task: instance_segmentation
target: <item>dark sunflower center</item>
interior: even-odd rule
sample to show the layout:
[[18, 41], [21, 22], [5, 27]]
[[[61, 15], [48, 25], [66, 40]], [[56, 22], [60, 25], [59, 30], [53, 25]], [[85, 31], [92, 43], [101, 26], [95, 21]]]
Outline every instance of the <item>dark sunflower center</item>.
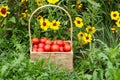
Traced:
[[90, 27], [89, 31], [91, 32], [92, 30]]
[[80, 21], [77, 21], [78, 24], [80, 24]]
[[80, 34], [80, 36], [83, 36], [83, 34]]
[[46, 26], [46, 22], [43, 22], [43, 26]]
[[41, 4], [40, 0], [38, 3], [39, 4]]
[[78, 3], [78, 7], [81, 7], [82, 4], [80, 3]]
[[6, 14], [6, 8], [2, 8], [1, 11], [2, 14]]
[[115, 17], [118, 15], [114, 14], [112, 15]]
[[38, 20], [42, 18], [40, 17], [38, 17]]
[[89, 40], [89, 37], [87, 35], [86, 39]]
[[56, 26], [56, 23], [53, 23], [53, 26]]

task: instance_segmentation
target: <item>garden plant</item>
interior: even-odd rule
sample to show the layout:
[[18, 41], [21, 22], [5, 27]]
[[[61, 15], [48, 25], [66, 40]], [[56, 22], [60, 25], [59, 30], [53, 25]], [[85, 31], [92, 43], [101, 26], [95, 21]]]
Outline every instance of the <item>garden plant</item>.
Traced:
[[[0, 0], [0, 80], [120, 80], [120, 0]], [[40, 39], [44, 42], [46, 37], [48, 40], [47, 44], [53, 41], [56, 43], [56, 40], [65, 41], [70, 39], [70, 33], [73, 29], [72, 38], [72, 46], [69, 46], [70, 50], [62, 49], [60, 50], [69, 51], [73, 48], [74, 60], [73, 58], [74, 69], [72, 73], [66, 70], [58, 70], [55, 64], [45, 63], [45, 60], [40, 58], [34, 62], [30, 58], [30, 44], [28, 30], [28, 21], [33, 11], [40, 7], [46, 5], [56, 5], [61, 7], [68, 11], [72, 18], [73, 25], [72, 29], [70, 26], [70, 22], [67, 15], [61, 10], [56, 8], [49, 7], [36, 12], [31, 21], [31, 27], [32, 39]], [[38, 50], [41, 51], [41, 49]]]

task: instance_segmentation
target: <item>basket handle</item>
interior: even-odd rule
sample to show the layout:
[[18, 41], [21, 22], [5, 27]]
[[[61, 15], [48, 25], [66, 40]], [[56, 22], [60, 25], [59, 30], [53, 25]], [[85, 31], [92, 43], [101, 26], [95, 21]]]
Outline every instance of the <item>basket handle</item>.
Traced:
[[28, 28], [30, 41], [30, 47], [31, 49], [29, 50], [32, 50], [32, 44], [31, 39], [32, 41], [31, 36], [30, 23], [33, 16], [37, 11], [43, 8], [49, 7], [53, 7], [58, 8], [64, 11], [67, 15], [69, 17], [71, 30], [70, 31], [70, 35], [71, 47], [72, 45], [72, 32], [73, 30], [72, 25], [73, 27], [72, 23], [72, 19], [69, 13], [63, 8], [59, 6], [55, 5], [43, 5], [45, 6], [38, 7], [31, 15], [28, 22]]

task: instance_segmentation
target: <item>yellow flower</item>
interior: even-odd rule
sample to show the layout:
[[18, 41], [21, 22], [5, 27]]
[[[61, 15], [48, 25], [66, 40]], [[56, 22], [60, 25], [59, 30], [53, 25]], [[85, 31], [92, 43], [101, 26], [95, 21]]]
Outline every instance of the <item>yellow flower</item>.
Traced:
[[38, 21], [39, 21], [43, 19], [44, 18], [40, 15], [36, 18], [37, 20]]
[[81, 40], [83, 38], [84, 34], [83, 32], [79, 32], [77, 35], [78, 39]]
[[112, 20], [117, 20], [119, 17], [119, 12], [117, 11], [112, 11], [110, 15]]
[[74, 22], [76, 26], [77, 27], [82, 28], [83, 25], [82, 18], [76, 17], [74, 21]]
[[82, 3], [81, 2], [77, 2], [77, 9], [81, 9], [82, 7]]
[[79, 42], [80, 48], [82, 48], [84, 44], [84, 39], [83, 41], [84, 33], [83, 32], [79, 32], [77, 35]]
[[28, 15], [29, 17], [28, 10], [27, 11], [26, 9], [24, 13], [22, 13], [22, 19], [25, 20]]
[[54, 4], [58, 2], [60, 0], [47, 0], [49, 3]]
[[21, 0], [22, 3], [25, 2], [29, 1], [27, 0]]
[[39, 6], [43, 6], [43, 0], [42, 1], [40, 0], [36, 0], [37, 5]]
[[60, 26], [60, 22], [55, 20], [53, 20], [50, 26], [51, 29], [58, 30]]
[[49, 28], [50, 24], [49, 20], [47, 19], [42, 20], [44, 19], [40, 20], [40, 28], [44, 30], [45, 31]]
[[85, 44], [90, 43], [92, 40], [92, 36], [89, 34], [85, 33], [83, 37], [84, 43]]
[[116, 23], [117, 26], [120, 27], [120, 18], [119, 18]]
[[119, 31], [117, 30], [116, 30], [113, 26], [111, 29], [112, 33], [117, 33]]
[[96, 31], [95, 27], [87, 26], [86, 31], [91, 34], [95, 33]]
[[0, 15], [4, 17], [8, 16], [6, 15], [9, 14], [11, 13], [6, 10], [8, 10], [8, 6], [2, 6], [0, 9]]

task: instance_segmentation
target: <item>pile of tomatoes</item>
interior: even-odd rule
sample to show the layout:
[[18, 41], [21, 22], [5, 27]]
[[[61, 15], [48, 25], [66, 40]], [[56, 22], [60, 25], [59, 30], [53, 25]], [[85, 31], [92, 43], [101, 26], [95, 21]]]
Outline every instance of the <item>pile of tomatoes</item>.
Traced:
[[68, 42], [66, 42], [62, 40], [55, 40], [53, 41], [45, 37], [41, 38], [40, 39], [38, 38], [32, 38], [32, 51], [35, 52], [70, 52], [72, 47], [71, 48], [71, 44]]

